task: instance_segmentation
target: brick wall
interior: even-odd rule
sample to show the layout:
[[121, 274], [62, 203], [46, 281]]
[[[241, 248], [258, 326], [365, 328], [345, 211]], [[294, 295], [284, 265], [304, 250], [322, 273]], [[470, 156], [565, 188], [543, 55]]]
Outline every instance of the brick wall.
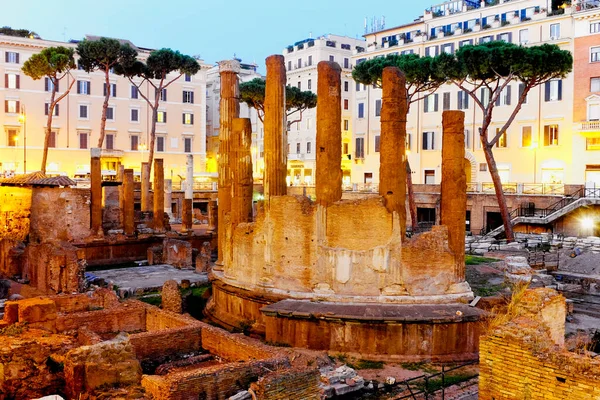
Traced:
[[293, 369], [273, 372], [262, 377], [255, 383], [250, 386], [260, 400], [287, 400], [289, 399], [316, 400], [321, 398], [319, 385], [320, 379], [320, 372], [316, 369]]
[[159, 331], [144, 332], [130, 335], [130, 340], [135, 352], [137, 358], [140, 360], [163, 357], [174, 354], [195, 352], [202, 348], [202, 327], [198, 326], [191, 326], [189, 327], [167, 329]]
[[29, 233], [30, 225], [30, 215], [32, 191], [28, 188], [10, 187], [0, 187], [0, 239], [6, 238], [23, 241]]

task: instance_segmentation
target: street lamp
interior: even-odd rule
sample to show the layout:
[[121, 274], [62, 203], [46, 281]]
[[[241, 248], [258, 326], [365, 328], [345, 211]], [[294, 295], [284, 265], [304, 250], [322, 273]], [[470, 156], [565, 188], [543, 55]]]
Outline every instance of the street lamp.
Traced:
[[535, 185], [536, 181], [536, 171], [537, 163], [536, 156], [538, 145], [538, 143], [536, 142], [532, 142], [530, 146], [531, 149], [533, 149], [534, 159], [533, 178], [533, 182]]
[[26, 115], [25, 106], [21, 105], [19, 120], [23, 125], [23, 142], [24, 150], [23, 148], [24, 154], [24, 162], [23, 166], [24, 170], [24, 174], [26, 174]]

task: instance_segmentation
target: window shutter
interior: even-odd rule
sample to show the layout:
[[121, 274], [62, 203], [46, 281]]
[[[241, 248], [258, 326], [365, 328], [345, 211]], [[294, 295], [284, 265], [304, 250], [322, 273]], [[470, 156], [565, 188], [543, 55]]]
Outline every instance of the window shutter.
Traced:
[[191, 114], [191, 123], [193, 126], [194, 122], [194, 114]]
[[182, 113], [182, 124], [185, 124], [185, 118], [186, 114], [184, 113]]
[[558, 100], [561, 101], [562, 99], [562, 79], [558, 80]]
[[45, 84], [44, 89], [47, 93], [49, 90], [49, 78], [47, 77], [45, 77]]
[[45, 115], [47, 116], [49, 112], [49, 104], [47, 103], [45, 103]]
[[[443, 110], [449, 110], [450, 108], [450, 93], [448, 92], [443, 94]], [[460, 92], [459, 95], [460, 97]]]
[[59, 116], [59, 104], [56, 104], [55, 107], [55, 116]]
[[19, 58], [19, 53], [16, 53], [16, 63], [19, 64], [20, 62], [19, 60], [20, 56]]
[[508, 35], [508, 42], [511, 43], [512, 43], [512, 32], [509, 32]]
[[87, 88], [88, 89], [87, 92], [88, 95], [91, 95], [91, 82], [87, 81], [89, 82], [86, 82]]
[[424, 112], [428, 112], [429, 96], [430, 95], [426, 96], [425, 95], [424, 102]]
[[[463, 108], [462, 107], [463, 91], [459, 91], [457, 92], [458, 100], [458, 108], [459, 110]], [[444, 105], [444, 110], [450, 109], [448, 108], [450, 107], [446, 108], [446, 105]]]
[[8, 52], [5, 52], [5, 62], [8, 63], [8, 57], [9, 59], [8, 55]]
[[20, 111], [20, 101], [16, 101], [16, 113], [19, 113]]
[[469, 95], [465, 92], [463, 92], [465, 108], [468, 109], [469, 107]]
[[117, 88], [116, 84], [114, 84], [112, 85], [113, 91], [113, 97], [117, 97]]
[[545, 100], [546, 102], [550, 101], [550, 81], [549, 81], [545, 83]]
[[167, 112], [166, 111], [162, 114], [164, 114], [164, 121], [166, 124], [167, 120]]
[[431, 150], [435, 150], [435, 132], [431, 132]]
[[507, 92], [506, 93], [506, 105], [511, 105], [511, 87], [510, 85], [506, 87]]
[[8, 88], [9, 86], [9, 79], [8, 74], [5, 74], [5, 88]]
[[525, 87], [526, 86], [522, 83], [520, 83], [518, 89], [518, 93], [519, 101], [520, 99], [523, 94]]
[[497, 98], [495, 104], [495, 106], [499, 106], [500, 104], [500, 99], [502, 95], [502, 93], [500, 93], [500, 94]]
[[16, 88], [19, 89], [20, 89], [20, 76], [18, 73], [16, 76]]
[[107, 85], [105, 82], [103, 85], [103, 95], [106, 96], [107, 94]]
[[[163, 89], [163, 101], [165, 101], [166, 103], [167, 99], [167, 89]], [[165, 114], [166, 116], [166, 113]], [[165, 121], [166, 123], [166, 120]]]
[[81, 94], [81, 81], [77, 81], [77, 94]]
[[58, 93], [59, 89], [59, 81], [57, 78], [56, 83], [56, 90]]
[[548, 146], [549, 144], [549, 126], [544, 126], [544, 146]]
[[437, 112], [438, 110], [438, 97], [439, 97], [437, 93], [434, 96], [434, 111]]
[[[194, 104], [194, 93], [192, 90], [191, 95], [191, 103]], [[347, 81], [346, 84], [347, 86]]]
[[427, 136], [427, 132], [423, 132], [423, 136], [422, 134], [423, 140], [422, 147], [424, 150], [427, 149], [427, 143], [428, 145]]
[[5, 100], [5, 113], [8, 113], [8, 100]]

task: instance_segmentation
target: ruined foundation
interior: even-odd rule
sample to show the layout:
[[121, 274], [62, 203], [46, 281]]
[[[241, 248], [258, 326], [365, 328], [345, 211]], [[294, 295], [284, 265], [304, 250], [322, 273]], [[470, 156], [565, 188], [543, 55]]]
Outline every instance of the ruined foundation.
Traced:
[[[474, 297], [464, 277], [464, 247], [460, 250], [451, 236], [464, 235], [464, 227], [457, 229], [460, 222], [451, 212], [449, 226], [442, 225], [409, 239], [404, 237], [405, 176], [403, 147], [394, 152], [382, 152], [382, 160], [400, 172], [382, 175], [381, 187], [386, 188], [381, 197], [347, 201], [341, 200], [340, 135], [341, 117], [339, 113], [323, 112], [323, 107], [339, 108], [340, 68], [334, 63], [319, 63], [316, 203], [303, 196], [288, 196], [279, 181], [280, 160], [285, 159], [284, 149], [271, 135], [281, 136], [280, 129], [284, 107], [279, 88], [282, 81], [279, 59], [274, 56], [267, 58], [267, 85], [265, 121], [265, 202], [253, 222], [234, 225], [231, 212], [219, 217], [219, 232], [225, 232], [223, 255], [223, 271], [214, 271], [213, 294], [208, 310], [212, 318], [229, 327], [251, 326], [253, 331], [264, 335], [268, 341], [309, 348], [342, 352], [368, 359], [407, 361], [456, 361], [476, 358], [483, 311], [465, 305]], [[394, 143], [404, 134], [406, 104], [401, 73], [392, 67], [384, 73], [383, 143]], [[452, 135], [465, 129], [459, 118], [449, 118], [444, 125], [444, 134]], [[461, 181], [455, 169], [444, 166], [443, 179]], [[453, 212], [465, 214], [466, 201], [452, 203]], [[466, 185], [456, 185], [457, 199], [466, 199]]]

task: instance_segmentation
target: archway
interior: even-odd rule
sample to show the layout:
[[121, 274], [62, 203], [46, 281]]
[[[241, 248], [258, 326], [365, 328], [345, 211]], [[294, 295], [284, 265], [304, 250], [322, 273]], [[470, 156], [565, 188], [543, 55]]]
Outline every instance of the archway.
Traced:
[[465, 151], [464, 167], [466, 175], [466, 183], [476, 182], [477, 172], [477, 163], [474, 155], [470, 151]]

